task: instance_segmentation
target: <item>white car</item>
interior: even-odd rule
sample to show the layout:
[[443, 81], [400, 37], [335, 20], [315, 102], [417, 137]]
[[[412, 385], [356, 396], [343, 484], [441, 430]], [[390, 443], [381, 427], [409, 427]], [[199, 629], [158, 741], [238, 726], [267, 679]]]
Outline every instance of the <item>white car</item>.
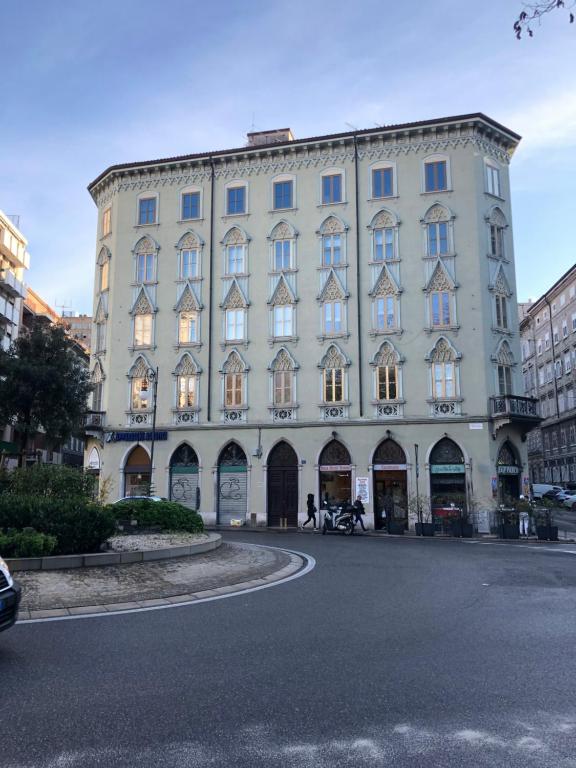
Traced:
[[562, 500], [562, 504], [566, 507], [573, 510], [576, 510], [576, 494], [572, 494], [574, 495], [567, 495], [565, 499]]
[[0, 632], [10, 628], [16, 621], [21, 595], [21, 589], [18, 583], [12, 579], [7, 563], [0, 556]]

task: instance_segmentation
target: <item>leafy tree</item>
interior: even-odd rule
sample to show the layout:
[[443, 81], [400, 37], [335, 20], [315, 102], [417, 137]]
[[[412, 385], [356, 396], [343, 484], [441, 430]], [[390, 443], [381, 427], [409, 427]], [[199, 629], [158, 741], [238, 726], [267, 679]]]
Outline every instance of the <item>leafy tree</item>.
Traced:
[[82, 362], [62, 327], [55, 325], [48, 325], [37, 317], [28, 332], [23, 332], [7, 351], [0, 350], [0, 424], [11, 423], [17, 427], [17, 440], [20, 455], [18, 464], [22, 465], [28, 439], [43, 429], [49, 444], [63, 442], [80, 429], [87, 402], [87, 398], [92, 389], [87, 368]]
[[519, 15], [514, 24], [514, 32], [517, 39], [521, 39], [523, 33], [527, 33], [530, 38], [534, 34], [532, 26], [534, 22], [541, 23], [542, 16], [554, 10], [562, 9], [568, 12], [569, 22], [574, 24], [575, 16], [572, 10], [576, 5], [576, 0], [544, 0], [544, 1], [532, 3], [524, 3], [524, 9]]

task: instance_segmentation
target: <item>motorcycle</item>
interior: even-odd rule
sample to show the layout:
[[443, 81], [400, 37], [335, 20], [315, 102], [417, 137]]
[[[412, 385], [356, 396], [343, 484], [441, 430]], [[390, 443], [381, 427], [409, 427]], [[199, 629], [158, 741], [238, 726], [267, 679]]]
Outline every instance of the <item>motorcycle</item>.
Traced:
[[328, 532], [339, 532], [345, 535], [352, 535], [354, 532], [354, 519], [353, 508], [349, 505], [342, 505], [340, 506], [327, 506], [323, 508], [322, 534], [324, 535]]

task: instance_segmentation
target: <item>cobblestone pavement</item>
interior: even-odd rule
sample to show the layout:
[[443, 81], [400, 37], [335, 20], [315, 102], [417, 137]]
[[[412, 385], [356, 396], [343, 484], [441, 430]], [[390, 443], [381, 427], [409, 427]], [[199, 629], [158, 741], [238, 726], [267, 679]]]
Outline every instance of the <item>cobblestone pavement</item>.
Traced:
[[23, 590], [20, 618], [33, 618], [40, 611], [59, 609], [72, 609], [79, 606], [108, 606], [114, 603], [125, 606], [152, 600], [160, 600], [218, 589], [266, 578], [290, 565], [293, 558], [282, 550], [268, 549], [248, 544], [235, 544], [225, 543], [217, 550], [204, 554], [158, 562], [53, 571], [22, 571], [17, 574]]

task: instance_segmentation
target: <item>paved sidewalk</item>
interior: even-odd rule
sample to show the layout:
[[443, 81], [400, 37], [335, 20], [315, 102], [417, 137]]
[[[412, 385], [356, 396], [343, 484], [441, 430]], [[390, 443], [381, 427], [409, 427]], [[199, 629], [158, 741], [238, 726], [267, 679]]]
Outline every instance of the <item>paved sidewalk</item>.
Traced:
[[17, 577], [23, 588], [23, 595], [20, 616], [20, 620], [120, 611], [188, 601], [230, 592], [275, 581], [297, 572], [303, 565], [302, 558], [280, 550], [270, 549], [248, 544], [225, 543], [217, 550], [205, 554], [165, 561], [116, 566], [106, 566], [68, 570], [40, 571], [21, 571]]

